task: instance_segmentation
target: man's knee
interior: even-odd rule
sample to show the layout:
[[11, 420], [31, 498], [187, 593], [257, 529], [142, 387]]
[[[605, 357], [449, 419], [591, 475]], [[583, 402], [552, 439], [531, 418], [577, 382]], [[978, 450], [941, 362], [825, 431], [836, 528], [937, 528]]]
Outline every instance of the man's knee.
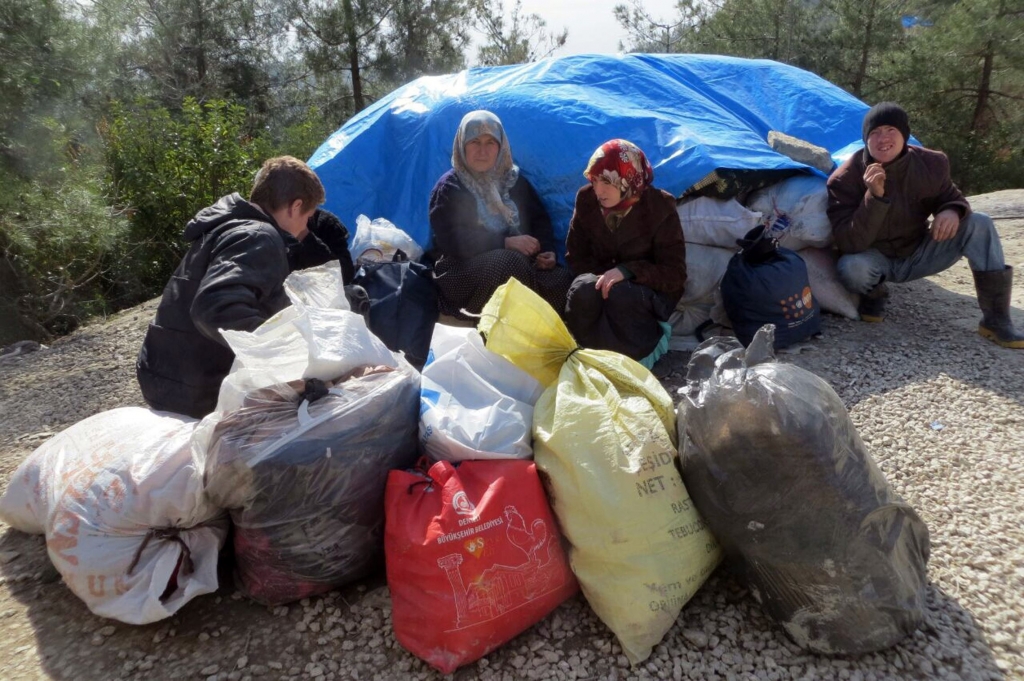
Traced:
[[972, 212], [969, 216], [962, 221], [961, 226], [966, 239], [981, 237], [998, 239], [998, 233], [991, 217], [983, 213]]
[[851, 292], [865, 294], [881, 282], [884, 275], [874, 257], [864, 254], [841, 255], [837, 263], [838, 276], [843, 285]]

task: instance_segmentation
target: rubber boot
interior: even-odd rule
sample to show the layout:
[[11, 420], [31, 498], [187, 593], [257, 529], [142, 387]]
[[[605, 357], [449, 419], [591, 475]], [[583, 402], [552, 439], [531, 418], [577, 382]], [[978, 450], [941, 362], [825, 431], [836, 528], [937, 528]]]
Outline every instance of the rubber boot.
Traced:
[[866, 294], [862, 294], [858, 308], [861, 320], [870, 323], [879, 323], [883, 321], [885, 316], [885, 309], [886, 301], [889, 296], [888, 290], [884, 282], [878, 284], [870, 291]]
[[1014, 329], [1009, 312], [1012, 287], [1013, 269], [1008, 265], [1002, 270], [983, 272], [973, 272], [979, 306], [984, 314], [978, 328], [978, 333], [985, 338], [990, 340], [1003, 347], [1018, 349], [1024, 349], [1024, 334], [1019, 333]]

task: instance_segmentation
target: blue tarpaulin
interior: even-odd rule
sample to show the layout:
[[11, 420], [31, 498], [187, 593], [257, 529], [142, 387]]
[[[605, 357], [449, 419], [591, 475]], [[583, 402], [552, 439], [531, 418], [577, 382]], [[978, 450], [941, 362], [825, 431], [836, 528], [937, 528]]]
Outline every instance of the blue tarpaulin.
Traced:
[[353, 117], [318, 149], [309, 161], [327, 187], [326, 207], [352, 227], [358, 214], [387, 218], [426, 247], [429, 241], [428, 198], [437, 179], [451, 167], [452, 140], [463, 114], [475, 109], [489, 109], [503, 120], [515, 160], [547, 206], [559, 238], [565, 238], [576, 192], [585, 182], [582, 173], [592, 152], [603, 142], [616, 137], [632, 140], [646, 152], [655, 170], [655, 185], [678, 196], [715, 169], [778, 170], [806, 168], [769, 148], [766, 135], [771, 129], [820, 145], [838, 158], [861, 145], [861, 121], [868, 106], [838, 87], [809, 72], [772, 61], [717, 56], [632, 54], [620, 56], [579, 55], [508, 67], [481, 67], [446, 76], [424, 77], [398, 89]]

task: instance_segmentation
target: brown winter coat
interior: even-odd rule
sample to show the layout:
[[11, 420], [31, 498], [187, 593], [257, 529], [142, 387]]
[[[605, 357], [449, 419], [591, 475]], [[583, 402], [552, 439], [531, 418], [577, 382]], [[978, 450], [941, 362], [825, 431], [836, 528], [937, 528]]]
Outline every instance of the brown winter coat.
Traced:
[[675, 200], [671, 194], [651, 187], [647, 188], [641, 198], [623, 218], [614, 231], [607, 227], [593, 187], [589, 184], [579, 190], [567, 237], [566, 260], [574, 275], [589, 273], [599, 274], [621, 265], [634, 275], [634, 282], [676, 298], [681, 297], [686, 281], [686, 262], [685, 245]]
[[828, 181], [828, 216], [831, 222], [835, 243], [842, 254], [855, 254], [873, 247], [887, 257], [906, 258], [914, 252], [928, 233], [928, 218], [950, 208], [957, 211], [963, 219], [970, 213], [970, 205], [951, 179], [948, 158], [941, 152], [909, 145], [905, 154], [885, 167], [886, 176], [884, 198], [877, 198], [870, 193], [863, 179], [866, 166], [867, 151], [856, 153], [835, 170]]

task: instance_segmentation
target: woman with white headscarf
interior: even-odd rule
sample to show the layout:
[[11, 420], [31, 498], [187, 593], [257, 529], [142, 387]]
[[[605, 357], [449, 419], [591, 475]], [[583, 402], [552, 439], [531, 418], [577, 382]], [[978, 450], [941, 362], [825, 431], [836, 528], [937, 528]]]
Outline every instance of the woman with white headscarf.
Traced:
[[550, 219], [536, 192], [513, 162], [509, 143], [500, 120], [491, 112], [480, 110], [467, 113], [461, 122], [453, 144], [452, 168], [440, 178], [431, 193], [429, 211], [440, 308], [442, 313], [464, 319], [470, 314], [478, 314], [497, 287], [513, 277], [537, 292], [561, 313], [572, 277], [566, 269], [557, 265], [553, 232]]

